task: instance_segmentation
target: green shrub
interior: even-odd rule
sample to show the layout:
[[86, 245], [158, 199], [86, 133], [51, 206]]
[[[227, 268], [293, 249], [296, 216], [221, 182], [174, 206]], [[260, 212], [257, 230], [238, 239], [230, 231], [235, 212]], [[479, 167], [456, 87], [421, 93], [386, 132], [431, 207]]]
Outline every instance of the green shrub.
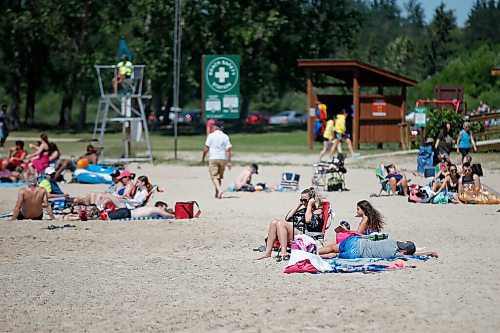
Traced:
[[450, 123], [452, 130], [452, 137], [456, 138], [462, 126], [464, 119], [462, 115], [457, 113], [453, 110], [449, 109], [436, 109], [429, 111], [428, 116], [426, 127], [426, 133], [427, 137], [437, 138], [440, 132], [444, 127], [445, 123]]

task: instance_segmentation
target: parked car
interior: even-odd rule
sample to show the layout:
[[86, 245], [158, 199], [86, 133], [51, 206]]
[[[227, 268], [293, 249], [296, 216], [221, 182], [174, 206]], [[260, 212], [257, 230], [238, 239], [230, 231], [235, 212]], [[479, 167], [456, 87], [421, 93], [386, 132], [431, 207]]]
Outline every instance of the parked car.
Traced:
[[270, 115], [270, 113], [266, 111], [250, 111], [247, 116], [246, 119], [246, 124], [249, 125], [264, 125], [269, 123]]
[[[178, 118], [177, 123], [181, 125], [200, 124], [201, 122], [201, 111], [197, 110], [185, 110], [187, 111], [182, 111], [178, 112]], [[169, 115], [169, 119], [173, 125], [175, 119], [175, 112], [170, 112]]]
[[305, 113], [301, 113], [296, 111], [283, 111], [274, 116], [269, 119], [269, 124], [278, 125], [288, 125], [305, 124], [307, 121], [307, 116]]

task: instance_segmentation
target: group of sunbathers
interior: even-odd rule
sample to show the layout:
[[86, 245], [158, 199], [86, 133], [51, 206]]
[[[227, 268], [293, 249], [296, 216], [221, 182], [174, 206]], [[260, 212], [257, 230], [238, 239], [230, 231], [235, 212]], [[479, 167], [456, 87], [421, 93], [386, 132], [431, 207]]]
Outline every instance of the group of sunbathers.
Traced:
[[[430, 197], [434, 197], [443, 192], [444, 199], [449, 202], [454, 203], [496, 204], [500, 203], [500, 197], [491, 191], [485, 188], [481, 183], [480, 176], [474, 170], [471, 156], [467, 155], [462, 159], [462, 163], [458, 165], [452, 163], [447, 154], [440, 154], [440, 161], [436, 167], [436, 171], [432, 180], [427, 189]], [[399, 194], [412, 197], [412, 193], [410, 193], [407, 179], [403, 172], [398, 170], [393, 163], [387, 166], [381, 165], [381, 169], [385, 178], [388, 179], [388, 185], [390, 189], [390, 194], [395, 195]], [[421, 188], [426, 186], [413, 186], [413, 190]]]
[[[342, 221], [340, 227], [336, 228], [338, 242], [327, 245], [319, 249], [319, 255], [324, 258], [338, 257], [347, 259], [358, 258], [384, 258], [389, 259], [396, 258], [406, 255], [424, 255], [438, 257], [437, 253], [433, 252], [416, 253], [416, 248], [414, 243], [410, 241], [403, 242], [390, 239], [379, 240], [375, 241], [361, 236], [381, 232], [385, 223], [382, 214], [378, 211], [366, 199], [357, 203], [356, 216], [362, 218], [356, 231], [351, 231], [348, 222]], [[299, 202], [289, 211], [284, 220], [273, 219], [269, 226], [264, 253], [256, 259], [259, 260], [271, 257], [273, 249], [278, 247], [280, 252], [276, 257], [277, 261], [289, 260], [290, 256], [287, 251], [288, 244], [292, 241], [294, 236], [304, 232], [319, 231], [325, 222], [323, 218], [322, 197], [311, 187], [301, 192]]]
[[[45, 208], [50, 218], [55, 219], [51, 205], [52, 200], [59, 200], [65, 202], [65, 207], [88, 206], [94, 206], [98, 212], [105, 211], [105, 207], [109, 207], [105, 213], [98, 216], [111, 219], [145, 217], [149, 216], [172, 217], [173, 213], [167, 208], [167, 204], [161, 201], [157, 202], [154, 207], [143, 207], [154, 191], [162, 191], [150, 183], [147, 176], [140, 176], [135, 181], [135, 174], [126, 169], [121, 171], [115, 170], [111, 175], [112, 183], [106, 191], [100, 192], [93, 192], [81, 197], [71, 197], [62, 191], [58, 183], [63, 171], [68, 169], [74, 171], [83, 161], [85, 166], [98, 163], [99, 150], [89, 144], [84, 154], [77, 159], [59, 160], [59, 151], [56, 146], [49, 141], [47, 135], [42, 133], [38, 142], [29, 146], [35, 151], [30, 155], [24, 149], [24, 141], [16, 141], [15, 146], [10, 148], [7, 158], [0, 161], [0, 173], [2, 182], [25, 181], [27, 186], [20, 189], [12, 218], [12, 220], [21, 219], [43, 219], [43, 210]], [[69, 213], [64, 218], [73, 220], [82, 218], [81, 214]]]

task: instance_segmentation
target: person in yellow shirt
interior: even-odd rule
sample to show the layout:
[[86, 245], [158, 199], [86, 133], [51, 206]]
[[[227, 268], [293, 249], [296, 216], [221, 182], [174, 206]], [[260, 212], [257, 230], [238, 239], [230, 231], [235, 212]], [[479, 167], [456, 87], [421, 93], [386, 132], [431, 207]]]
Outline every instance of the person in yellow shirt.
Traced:
[[323, 148], [320, 153], [319, 159], [320, 163], [325, 154], [329, 153], [333, 145], [334, 133], [335, 124], [333, 119], [328, 119], [322, 136], [323, 140]]
[[122, 59], [117, 65], [117, 69], [116, 76], [112, 78], [114, 79], [112, 80], [113, 90], [114, 94], [117, 94], [118, 83], [119, 84], [123, 83], [126, 78], [130, 78], [132, 75], [133, 69], [133, 65], [128, 59], [127, 55], [123, 54], [121, 58]]
[[336, 116], [335, 125], [335, 137], [331, 151], [331, 155], [333, 155], [337, 148], [337, 146], [342, 144], [343, 138], [347, 144], [350, 151], [352, 158], [355, 154], [350, 137], [351, 137], [350, 133], [346, 133], [347, 130], [346, 125], [347, 111], [343, 108], [341, 112]]

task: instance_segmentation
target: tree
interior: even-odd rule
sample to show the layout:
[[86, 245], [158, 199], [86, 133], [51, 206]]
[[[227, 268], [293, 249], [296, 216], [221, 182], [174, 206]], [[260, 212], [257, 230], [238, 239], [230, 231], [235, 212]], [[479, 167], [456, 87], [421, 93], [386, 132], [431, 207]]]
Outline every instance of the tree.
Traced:
[[408, 70], [410, 63], [414, 57], [413, 46], [411, 42], [408, 37], [404, 36], [398, 37], [388, 45], [385, 53], [386, 55], [385, 68], [393, 71], [397, 73], [400, 73], [408, 75]]
[[428, 68], [427, 72], [431, 75], [434, 74], [443, 68], [446, 63], [454, 54], [452, 30], [456, 28], [456, 20], [452, 10], [445, 10], [445, 4], [441, 2], [441, 5], [436, 8], [432, 22], [428, 28], [427, 35], [428, 43], [427, 48]]
[[465, 34], [466, 38], [465, 43], [475, 45], [487, 42], [487, 43], [500, 44], [500, 0], [476, 0], [469, 14], [465, 29]]

